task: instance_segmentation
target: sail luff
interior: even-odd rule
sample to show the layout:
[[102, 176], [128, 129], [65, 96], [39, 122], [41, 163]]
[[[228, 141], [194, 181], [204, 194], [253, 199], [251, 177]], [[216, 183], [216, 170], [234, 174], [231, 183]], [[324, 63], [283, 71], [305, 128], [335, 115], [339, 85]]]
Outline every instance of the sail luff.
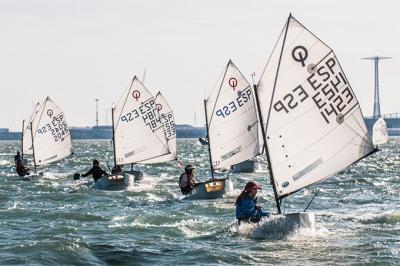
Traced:
[[[264, 144], [264, 148], [267, 160], [268, 166], [268, 170], [270, 174], [271, 182], [272, 188], [273, 186], [274, 195], [276, 203], [277, 210], [279, 214], [281, 213], [280, 202], [278, 194], [272, 166], [272, 163], [270, 157], [270, 152], [267, 143], [267, 139], [266, 130], [264, 129], [264, 125], [265, 124], [261, 123], [263, 134]], [[284, 49], [290, 21], [291, 17], [291, 13], [287, 19], [286, 26], [284, 36], [281, 49], [274, 82], [273, 89], [270, 101], [268, 114], [267, 115], [266, 128], [268, 128], [268, 125], [270, 117], [271, 109], [277, 82], [282, 56]], [[257, 100], [259, 108], [258, 107], [259, 111], [260, 109], [259, 118], [261, 122], [263, 120], [260, 105], [258, 100]], [[256, 93], [257, 97], [258, 99], [258, 93]]]
[[115, 136], [115, 132], [114, 115], [114, 108], [111, 109], [112, 123], [112, 138], [113, 148], [113, 152], [114, 166], [118, 165], [117, 164], [116, 157], [116, 151]]
[[[228, 66], [230, 65], [232, 61], [230, 59], [225, 69], [223, 76], [221, 80], [221, 82], [219, 86], [218, 93], [216, 97], [218, 100], [219, 95], [221, 91], [221, 89], [223, 82], [224, 81], [228, 70]], [[213, 117], [214, 112], [216, 107], [217, 102], [215, 100], [214, 105], [212, 108], [211, 117], [210, 115], [209, 123], [211, 124]], [[208, 137], [208, 132], [207, 135]]]
[[32, 122], [30, 122], [31, 132], [32, 146], [33, 154], [32, 152], [33, 157], [34, 169], [35, 174], [37, 170], [37, 168], [35, 155], [34, 140], [34, 139], [32, 127]]
[[281, 214], [280, 201], [277, 192], [275, 181], [274, 181], [270, 158], [268, 150], [267, 145], [266, 135], [264, 127], [263, 119], [260, 106], [259, 98], [256, 85], [254, 85], [255, 99], [257, 106], [258, 113], [261, 126], [261, 129], [263, 141], [263, 149], [265, 152], [268, 166], [267, 166], [270, 176], [270, 183], [272, 186], [276, 203], [278, 214]]
[[[115, 125], [115, 131], [118, 127], [118, 125], [120, 121], [120, 119], [122, 115], [122, 111], [123, 111], [129, 96], [131, 90], [135, 80], [138, 77], [134, 76], [128, 89], [127, 88], [126, 96], [124, 100], [123, 106], [120, 109], [120, 113], [118, 114], [118, 118]], [[123, 98], [125, 94], [125, 92], [118, 101], [117, 106], [120, 100], [121, 101]], [[115, 106], [113, 107], [114, 111], [115, 111]]]
[[22, 131], [21, 138], [21, 157], [23, 160], [24, 154], [24, 139], [23, 141], [24, 137], [24, 124], [25, 120], [23, 120], [22, 123], [22, 129], [21, 133]]
[[206, 118], [206, 127], [208, 139], [207, 146], [208, 144], [208, 151], [209, 155], [210, 167], [213, 181], [214, 179], [214, 169], [212, 157], [210, 141], [209, 129], [209, 125], [207, 111], [207, 100], [204, 100], [205, 120]]
[[[287, 21], [286, 26], [284, 37], [280, 53], [279, 59], [275, 76], [273, 88], [268, 111], [266, 123], [266, 128], [268, 128], [272, 106], [273, 101], [274, 99], [275, 91], [277, 83], [279, 73], [282, 57], [283, 52], [284, 50], [287, 34], [291, 17], [291, 14], [290, 14]], [[272, 177], [273, 175], [271, 171]]]

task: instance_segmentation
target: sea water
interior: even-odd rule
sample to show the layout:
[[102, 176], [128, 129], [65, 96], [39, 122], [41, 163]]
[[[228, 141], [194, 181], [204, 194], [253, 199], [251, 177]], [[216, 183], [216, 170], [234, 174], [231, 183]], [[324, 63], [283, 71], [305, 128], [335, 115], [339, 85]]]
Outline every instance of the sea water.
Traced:
[[[99, 159], [103, 168], [108, 170], [106, 162], [112, 163], [112, 148], [107, 140], [73, 141], [75, 155], [51, 166], [39, 168], [44, 176], [27, 182], [18, 178], [13, 169], [13, 157], [20, 144], [19, 142], [0, 142], [0, 264], [75, 265], [191, 264], [280, 264], [284, 265], [371, 264], [400, 264], [400, 174], [399, 163], [400, 151], [398, 139], [393, 139], [379, 152], [325, 181], [302, 190], [283, 201], [283, 210], [287, 213], [302, 211], [319, 188], [319, 194], [308, 209], [315, 214], [315, 227], [308, 230], [298, 230], [288, 234], [265, 232], [260, 229], [262, 224], [238, 226], [235, 220], [235, 199], [247, 181], [256, 181], [265, 188], [258, 194], [258, 203], [271, 212], [275, 212], [275, 202], [266, 171], [249, 174], [228, 174], [235, 188], [224, 199], [187, 201], [178, 188], [178, 177], [183, 170], [178, 162], [152, 165], [135, 165], [135, 169], [143, 170], [145, 179], [124, 191], [103, 191], [90, 188], [93, 182], [90, 176], [74, 182], [73, 177], [75, 172], [83, 173], [90, 169], [93, 158]], [[178, 140], [178, 160], [185, 164], [196, 165], [196, 178], [201, 179], [210, 178], [207, 147], [199, 144], [197, 140]], [[261, 156], [258, 161], [266, 162]]]

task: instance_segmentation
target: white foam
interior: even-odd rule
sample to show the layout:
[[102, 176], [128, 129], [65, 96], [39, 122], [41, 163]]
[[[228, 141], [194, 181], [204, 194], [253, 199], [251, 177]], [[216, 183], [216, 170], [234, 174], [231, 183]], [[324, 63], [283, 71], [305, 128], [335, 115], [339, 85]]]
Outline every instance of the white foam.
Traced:
[[6, 160], [0, 160], [0, 166], [11, 166], [12, 164], [10, 161]]

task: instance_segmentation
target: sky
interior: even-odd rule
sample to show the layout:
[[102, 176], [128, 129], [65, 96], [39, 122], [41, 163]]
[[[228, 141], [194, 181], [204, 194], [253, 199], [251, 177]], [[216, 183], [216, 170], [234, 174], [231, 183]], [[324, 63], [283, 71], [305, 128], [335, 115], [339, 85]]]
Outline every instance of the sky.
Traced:
[[95, 98], [99, 99], [99, 125], [111, 123], [110, 110], [136, 74], [141, 80], [146, 70], [144, 85], [153, 92], [161, 91], [173, 109], [177, 124], [194, 124], [196, 115], [197, 126], [204, 125], [203, 99], [212, 88], [230, 58], [251, 82], [250, 74], [255, 72], [257, 80], [290, 13], [334, 50], [361, 105], [364, 115], [371, 115], [373, 111], [374, 63], [359, 58], [377, 55], [394, 57], [380, 63], [381, 112], [386, 113], [400, 112], [399, 96], [400, 68], [400, 21], [398, 17], [400, 1], [300, 0], [139, 0], [74, 0], [0, 0], [0, 126], [16, 131], [20, 130], [23, 119], [31, 113], [35, 102], [42, 101], [49, 95], [64, 112], [70, 126], [93, 126], [95, 122]]

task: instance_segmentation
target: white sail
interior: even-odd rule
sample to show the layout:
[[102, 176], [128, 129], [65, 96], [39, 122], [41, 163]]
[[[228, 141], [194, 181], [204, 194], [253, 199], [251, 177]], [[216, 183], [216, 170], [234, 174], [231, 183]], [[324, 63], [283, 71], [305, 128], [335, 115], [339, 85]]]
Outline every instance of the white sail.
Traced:
[[33, 138], [34, 157], [35, 159], [36, 165], [43, 165], [58, 161], [72, 154], [72, 146], [70, 134], [64, 113], [62, 111], [48, 96], [41, 106], [38, 113], [32, 122]]
[[381, 145], [387, 143], [389, 138], [388, 136], [388, 132], [385, 120], [381, 117], [374, 123], [373, 127], [372, 136], [372, 141], [374, 145], [374, 146], [379, 145]]
[[282, 32], [259, 82], [258, 87], [263, 118], [266, 125], [267, 145], [269, 152], [273, 176], [278, 197], [281, 198], [302, 188], [326, 178], [334, 174], [373, 152], [374, 148], [368, 134], [359, 104], [333, 50], [290, 15], [288, 20]]
[[32, 136], [31, 131], [30, 124], [34, 119], [38, 113], [40, 108], [40, 103], [37, 103], [34, 108], [33, 112], [32, 113], [28, 118], [23, 121], [22, 141], [22, 154], [26, 155], [30, 155], [33, 153], [32, 144]]
[[163, 127], [154, 98], [150, 93], [135, 76], [131, 85], [117, 104], [114, 109], [113, 115], [114, 119], [114, 133], [115, 157], [117, 165], [121, 165], [135, 163], [165, 155], [170, 153]]
[[152, 159], [139, 162], [145, 164], [155, 163], [159, 163], [171, 161], [177, 159], [176, 146], [176, 132], [174, 116], [173, 112], [171, 108], [161, 93], [162, 92], [158, 92], [155, 99], [156, 106], [160, 116], [164, 131], [167, 140], [169, 151], [170, 149], [170, 154], [163, 155]]
[[255, 102], [252, 88], [245, 78], [233, 63], [230, 60], [227, 66], [218, 82], [211, 92], [206, 101], [211, 155], [214, 169], [226, 168], [251, 158], [259, 153], [258, 126], [258, 120]]

